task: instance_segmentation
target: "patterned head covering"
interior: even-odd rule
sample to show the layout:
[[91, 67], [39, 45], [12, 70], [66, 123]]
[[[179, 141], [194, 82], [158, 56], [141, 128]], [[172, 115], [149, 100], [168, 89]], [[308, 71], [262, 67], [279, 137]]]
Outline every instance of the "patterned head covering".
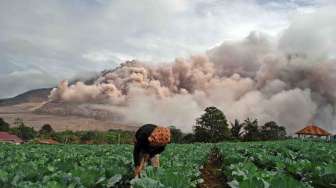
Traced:
[[156, 127], [148, 138], [149, 144], [152, 146], [163, 146], [169, 143], [170, 143], [171, 135], [170, 129], [168, 128], [161, 127]]

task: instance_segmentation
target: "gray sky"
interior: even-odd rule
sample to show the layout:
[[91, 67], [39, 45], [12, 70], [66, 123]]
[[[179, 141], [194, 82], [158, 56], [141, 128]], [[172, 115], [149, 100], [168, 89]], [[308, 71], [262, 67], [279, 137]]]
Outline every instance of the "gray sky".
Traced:
[[0, 98], [13, 96], [30, 89], [54, 86], [60, 80], [112, 68], [122, 61], [129, 59], [136, 59], [148, 61], [154, 63], [165, 61], [170, 61], [179, 56], [188, 56], [194, 53], [203, 52], [225, 41], [230, 41], [242, 39], [252, 31], [259, 31], [276, 39], [289, 26], [293, 18], [314, 13], [318, 8], [327, 6], [332, 1], [302, 0], [206, 0], [138, 0], [47, 0], [0, 0]]

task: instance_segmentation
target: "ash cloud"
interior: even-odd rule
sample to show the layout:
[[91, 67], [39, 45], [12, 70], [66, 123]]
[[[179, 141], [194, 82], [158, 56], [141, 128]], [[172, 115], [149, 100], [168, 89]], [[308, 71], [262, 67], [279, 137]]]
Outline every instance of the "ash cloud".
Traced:
[[[63, 81], [50, 93], [50, 102], [81, 104], [95, 108], [103, 109], [112, 113], [120, 114], [122, 122], [139, 124], [150, 122], [165, 125], [174, 125], [186, 132], [191, 131], [194, 121], [202, 112], [205, 107], [214, 105], [220, 108], [231, 122], [235, 119], [243, 120], [249, 117], [256, 118], [262, 123], [273, 120], [286, 127], [290, 134], [310, 123], [314, 123], [330, 131], [336, 131], [336, 116], [335, 112], [336, 92], [336, 66], [333, 51], [335, 47], [330, 41], [334, 41], [333, 28], [329, 24], [336, 20], [335, 13], [330, 11], [311, 15], [311, 19], [297, 18], [289, 28], [285, 31], [277, 42], [272, 41], [264, 35], [254, 32], [242, 41], [225, 43], [210, 50], [203, 54], [195, 55], [188, 58], [177, 58], [174, 62], [151, 65], [136, 60], [124, 62], [118, 67], [112, 70], [102, 72], [91, 86], [80, 82], [69, 85], [67, 81]], [[326, 21], [316, 25], [323, 30], [323, 35], [314, 27], [316, 19]], [[313, 28], [310, 34], [300, 34], [305, 29]], [[328, 17], [328, 21], [323, 20]]]

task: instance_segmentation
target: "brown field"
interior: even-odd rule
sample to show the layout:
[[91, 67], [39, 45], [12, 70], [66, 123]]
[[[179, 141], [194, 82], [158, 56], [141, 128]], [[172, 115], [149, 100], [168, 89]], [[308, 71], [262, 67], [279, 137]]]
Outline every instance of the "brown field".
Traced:
[[43, 125], [47, 123], [51, 125], [55, 131], [73, 130], [74, 131], [89, 130], [106, 131], [110, 129], [119, 129], [124, 130], [135, 131], [138, 125], [127, 125], [119, 123], [112, 122], [108, 120], [99, 120], [91, 118], [82, 117], [76, 116], [62, 116], [46, 114], [47, 115], [33, 113], [32, 111], [42, 105], [44, 103], [25, 103], [11, 106], [0, 106], [0, 117], [6, 121], [13, 125], [16, 118], [21, 118], [27, 126], [32, 127], [38, 131]]

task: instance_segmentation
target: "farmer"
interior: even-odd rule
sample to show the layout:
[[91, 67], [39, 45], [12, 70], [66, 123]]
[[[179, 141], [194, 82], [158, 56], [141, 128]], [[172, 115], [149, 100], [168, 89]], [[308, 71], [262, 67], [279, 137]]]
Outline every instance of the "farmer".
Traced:
[[138, 177], [148, 161], [151, 165], [156, 168], [159, 166], [159, 154], [164, 151], [165, 147], [170, 141], [171, 134], [169, 128], [159, 127], [155, 125], [151, 124], [145, 124], [136, 131], [135, 138], [134, 150], [133, 155], [135, 168], [134, 175]]

